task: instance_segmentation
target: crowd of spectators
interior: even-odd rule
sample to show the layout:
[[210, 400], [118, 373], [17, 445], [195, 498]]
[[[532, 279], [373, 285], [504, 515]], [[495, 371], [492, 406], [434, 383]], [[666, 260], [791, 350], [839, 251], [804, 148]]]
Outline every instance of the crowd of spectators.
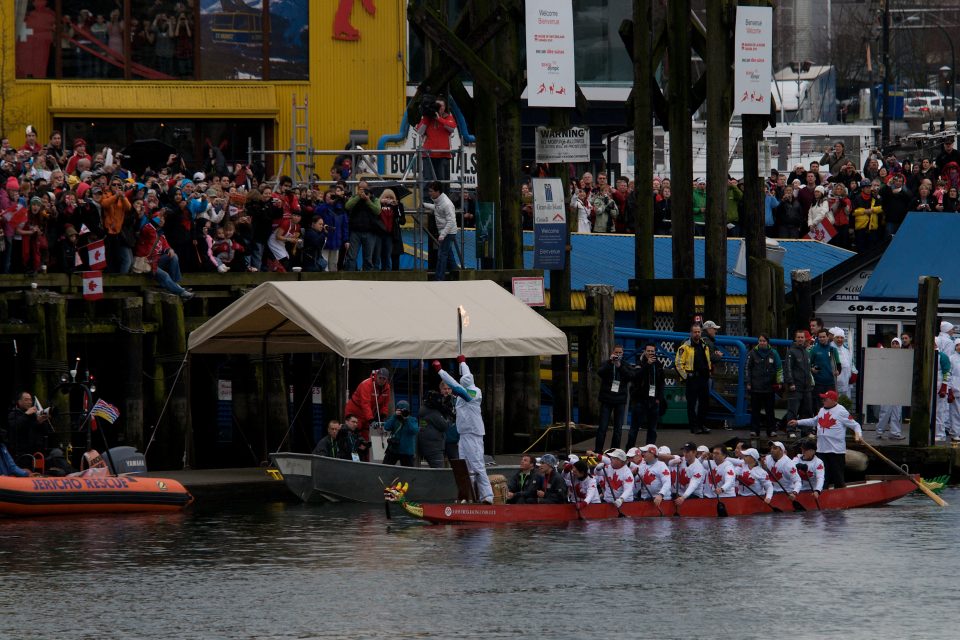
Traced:
[[162, 287], [188, 298], [193, 294], [177, 285], [183, 272], [356, 270], [361, 245], [364, 269], [399, 269], [400, 227], [406, 219], [403, 206], [391, 188], [375, 193], [361, 180], [354, 193], [343, 176], [343, 163], [335, 168], [340, 181], [325, 190], [297, 185], [287, 176], [268, 180], [261, 166], [228, 165], [218, 160], [210, 163], [209, 172], [187, 170], [181, 158], [172, 153], [166, 163], [137, 175], [123, 166], [128, 159], [108, 148], [88, 154], [86, 141], [77, 137], [68, 152], [58, 131], [42, 146], [33, 127], [27, 128], [25, 145], [15, 150], [4, 137], [0, 142], [0, 273], [76, 272], [100, 265], [90, 248], [103, 245], [107, 273], [153, 273]]
[[[826, 150], [820, 161], [796, 165], [789, 174], [773, 170], [765, 183], [764, 215], [766, 236], [773, 238], [792, 239], [811, 237], [845, 248], [860, 251], [876, 246], [896, 232], [908, 212], [957, 212], [960, 208], [960, 155], [952, 139], [947, 139], [934, 155], [917, 160], [899, 160], [895, 154], [884, 155], [873, 149], [860, 169], [847, 155], [843, 143], [838, 142]], [[571, 180], [568, 191], [570, 215], [575, 216], [577, 231], [581, 233], [634, 233], [637, 223], [635, 182], [624, 177], [617, 178], [615, 186], [608, 185], [607, 175], [585, 172], [579, 180]], [[654, 203], [654, 233], [668, 236], [672, 229], [674, 187], [668, 177], [652, 178], [652, 196]], [[726, 225], [729, 236], [740, 236], [742, 229], [743, 199], [743, 181], [728, 176]], [[699, 177], [692, 183], [692, 212], [695, 235], [703, 236], [706, 205], [706, 182]], [[533, 203], [530, 188], [525, 184], [520, 191], [524, 228], [533, 228]]]

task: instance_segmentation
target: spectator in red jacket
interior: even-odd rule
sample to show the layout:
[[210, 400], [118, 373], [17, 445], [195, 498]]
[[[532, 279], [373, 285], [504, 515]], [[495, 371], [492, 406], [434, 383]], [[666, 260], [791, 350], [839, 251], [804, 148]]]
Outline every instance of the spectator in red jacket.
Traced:
[[[372, 372], [370, 376], [359, 384], [345, 406], [344, 413], [354, 415], [358, 418], [361, 438], [367, 442], [370, 438], [370, 422], [381, 422], [390, 417], [389, 409], [391, 388], [389, 382], [389, 371], [385, 368], [381, 368]], [[369, 461], [369, 450], [362, 452], [365, 461]]]

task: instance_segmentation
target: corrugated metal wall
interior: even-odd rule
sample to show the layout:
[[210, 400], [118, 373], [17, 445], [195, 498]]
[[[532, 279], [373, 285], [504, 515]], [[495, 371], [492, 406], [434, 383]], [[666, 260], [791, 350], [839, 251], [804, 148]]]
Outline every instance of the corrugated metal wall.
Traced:
[[[308, 97], [310, 133], [315, 148], [340, 149], [347, 143], [349, 129], [367, 129], [372, 147], [379, 136], [398, 130], [404, 106], [406, 43], [405, 1], [401, 0], [381, 0], [376, 3], [376, 15], [370, 16], [357, 1], [350, 21], [360, 32], [360, 41], [333, 40], [333, 17], [339, 3], [335, 0], [310, 0], [310, 82], [172, 82], [180, 91], [172, 91], [156, 82], [16, 80], [14, 59], [15, 37], [14, 12], [8, 9], [0, 12], [2, 35], [0, 50], [6, 61], [0, 83], [3, 104], [0, 128], [16, 147], [24, 143], [24, 126], [32, 123], [38, 130], [40, 141], [46, 140], [53, 127], [52, 94], [57, 93], [58, 110], [68, 101], [71, 94], [86, 95], [74, 115], [81, 115], [87, 107], [90, 116], [105, 117], [105, 108], [116, 108], [119, 117], [144, 117], [144, 105], [155, 105], [169, 117], [175, 116], [179, 108], [188, 117], [243, 117], [255, 110], [245, 96], [255, 97], [259, 109], [271, 101], [263, 99], [263, 85], [272, 86], [276, 94], [273, 137], [276, 147], [287, 149], [292, 134], [291, 103], [294, 94], [300, 103]], [[318, 168], [322, 174], [326, 161], [318, 161]], [[230, 114], [230, 104], [237, 104], [236, 113]]]

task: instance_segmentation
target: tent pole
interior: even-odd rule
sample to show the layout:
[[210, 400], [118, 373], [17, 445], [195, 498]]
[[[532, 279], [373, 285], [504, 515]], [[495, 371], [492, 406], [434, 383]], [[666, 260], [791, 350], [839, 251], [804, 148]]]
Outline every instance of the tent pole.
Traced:
[[567, 391], [566, 396], [566, 411], [567, 425], [566, 434], [567, 454], [572, 453], [572, 427], [573, 423], [572, 412], [572, 385], [570, 367], [570, 361], [571, 357], [568, 350], [565, 360], [565, 370]]
[[424, 384], [423, 365], [423, 361], [421, 358], [419, 361], [419, 386], [417, 403], [418, 409], [418, 414], [421, 406], [422, 401], [424, 397]]
[[[344, 399], [340, 404], [341, 412], [350, 398], [349, 377], [349, 358], [344, 357], [343, 365], [344, 377], [344, 387], [345, 395]], [[346, 417], [341, 414], [341, 421]]]
[[261, 355], [261, 369], [262, 391], [261, 405], [262, 417], [263, 447], [264, 454], [262, 464], [267, 464], [269, 450], [268, 441], [268, 403], [267, 360], [267, 344], [268, 334], [264, 335], [262, 340]]

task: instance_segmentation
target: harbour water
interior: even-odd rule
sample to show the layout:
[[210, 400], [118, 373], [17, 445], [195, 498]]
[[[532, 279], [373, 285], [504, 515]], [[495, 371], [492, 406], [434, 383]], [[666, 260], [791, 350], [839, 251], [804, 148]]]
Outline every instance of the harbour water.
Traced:
[[559, 526], [445, 527], [425, 525], [397, 515], [388, 524], [381, 507], [284, 503], [232, 505], [192, 509], [177, 515], [90, 517], [0, 521], [0, 565], [2, 569], [0, 638], [200, 638], [209, 639], [610, 637], [618, 631], [623, 638], [952, 638], [959, 622], [957, 533], [960, 529], [960, 489], [948, 489], [943, 496], [952, 505], [943, 510], [917, 494], [880, 509], [700, 520], [679, 518], [577, 522]]

